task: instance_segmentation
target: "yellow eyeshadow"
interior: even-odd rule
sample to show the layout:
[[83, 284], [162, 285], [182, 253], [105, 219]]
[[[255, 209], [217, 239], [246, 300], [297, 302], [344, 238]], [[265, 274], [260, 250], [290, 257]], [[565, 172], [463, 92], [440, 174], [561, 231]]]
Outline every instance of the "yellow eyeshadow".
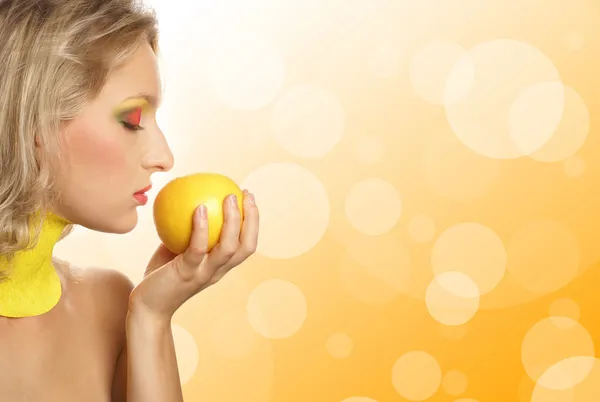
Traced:
[[117, 107], [114, 112], [114, 115], [117, 116], [137, 108], [142, 108], [143, 112], [150, 108], [150, 105], [146, 99], [142, 98], [132, 98], [134, 99], [129, 99], [124, 102]]

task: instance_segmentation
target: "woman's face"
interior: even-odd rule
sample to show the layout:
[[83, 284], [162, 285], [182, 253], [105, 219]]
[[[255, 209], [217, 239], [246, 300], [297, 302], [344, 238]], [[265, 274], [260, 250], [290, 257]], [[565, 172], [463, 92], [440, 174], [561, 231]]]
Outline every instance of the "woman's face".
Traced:
[[174, 162], [173, 156], [164, 136], [156, 122], [156, 108], [161, 96], [161, 85], [157, 60], [150, 46], [146, 45], [141, 47], [128, 63], [108, 77], [107, 83], [97, 98], [82, 111], [80, 115], [67, 126], [61, 134], [65, 148], [65, 161], [68, 167], [56, 178], [61, 195], [60, 203], [54, 212], [74, 223], [99, 231], [113, 233], [125, 233], [132, 230], [137, 224], [137, 208], [141, 205], [133, 194], [151, 184], [151, 176], [154, 172], [171, 170]]

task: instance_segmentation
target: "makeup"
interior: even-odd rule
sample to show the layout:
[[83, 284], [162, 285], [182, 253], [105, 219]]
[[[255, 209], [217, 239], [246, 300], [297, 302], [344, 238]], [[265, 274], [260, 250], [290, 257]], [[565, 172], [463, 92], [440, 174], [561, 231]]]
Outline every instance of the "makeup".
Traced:
[[139, 204], [143, 206], [144, 205], [148, 202], [148, 197], [145, 193], [150, 190], [152, 186], [148, 184], [148, 186], [136, 192], [133, 196]]
[[144, 193], [137, 193], [133, 195], [134, 199], [140, 204], [138, 205], [145, 206], [148, 201], [148, 196]]
[[122, 103], [114, 110], [113, 115], [116, 119], [128, 129], [137, 130], [141, 129], [140, 124], [142, 119], [143, 113], [147, 112], [151, 107], [150, 103], [143, 96], [138, 98], [130, 98]]

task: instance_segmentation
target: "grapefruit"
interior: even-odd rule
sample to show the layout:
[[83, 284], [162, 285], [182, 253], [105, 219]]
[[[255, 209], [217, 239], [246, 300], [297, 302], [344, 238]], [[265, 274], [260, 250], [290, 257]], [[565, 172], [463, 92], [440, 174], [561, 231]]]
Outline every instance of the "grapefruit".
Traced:
[[243, 192], [232, 179], [217, 173], [195, 173], [189, 175], [178, 177], [170, 181], [158, 192], [153, 205], [153, 217], [158, 236], [165, 246], [173, 253], [181, 254], [188, 248], [193, 228], [193, 214], [197, 207], [204, 203], [207, 208], [209, 238], [208, 243], [208, 251], [212, 249], [219, 240], [224, 220], [223, 204], [226, 197], [232, 193], [236, 196], [241, 216], [240, 225], [243, 219]]

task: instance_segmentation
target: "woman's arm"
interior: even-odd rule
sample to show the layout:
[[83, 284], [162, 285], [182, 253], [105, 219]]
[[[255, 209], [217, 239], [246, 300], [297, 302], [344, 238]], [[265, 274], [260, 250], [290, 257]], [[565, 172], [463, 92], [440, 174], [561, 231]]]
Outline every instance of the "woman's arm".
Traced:
[[142, 313], [129, 311], [126, 323], [127, 339], [126, 354], [125, 358], [127, 362], [127, 402], [183, 402], [183, 398], [175, 352], [170, 320], [159, 319]]
[[101, 269], [88, 269], [87, 274], [92, 277], [95, 288], [103, 290], [99, 294], [99, 304], [102, 308], [102, 314], [107, 326], [115, 330], [115, 337], [119, 339], [119, 354], [116, 361], [112, 387], [111, 402], [182, 402], [183, 400], [175, 354], [170, 320], [163, 320], [149, 314], [144, 314], [145, 310], [131, 306], [129, 298], [134, 286], [130, 279], [123, 273], [115, 270]]
[[159, 401], [163, 402], [182, 402], [183, 400], [170, 322], [162, 322], [156, 319], [131, 312], [129, 312], [126, 321], [126, 343], [117, 361], [113, 384], [112, 397], [112, 402], [136, 402], [140, 401], [149, 402]]
[[[121, 400], [113, 396], [114, 402], [183, 402], [182, 393], [171, 327], [171, 318], [180, 306], [204, 289], [215, 284], [229, 271], [244, 261], [255, 252], [257, 246], [259, 215], [252, 195], [244, 191], [244, 217], [243, 222], [235, 197], [227, 197], [224, 203], [224, 222], [218, 242], [209, 252], [208, 241], [208, 218], [205, 206], [198, 207], [193, 218], [193, 228], [189, 246], [184, 253], [176, 255], [161, 244], [148, 263], [143, 280], [130, 292], [126, 324], [126, 344], [119, 361], [121, 376], [127, 380], [119, 380]], [[123, 393], [127, 396], [125, 401], [121, 401]]]

